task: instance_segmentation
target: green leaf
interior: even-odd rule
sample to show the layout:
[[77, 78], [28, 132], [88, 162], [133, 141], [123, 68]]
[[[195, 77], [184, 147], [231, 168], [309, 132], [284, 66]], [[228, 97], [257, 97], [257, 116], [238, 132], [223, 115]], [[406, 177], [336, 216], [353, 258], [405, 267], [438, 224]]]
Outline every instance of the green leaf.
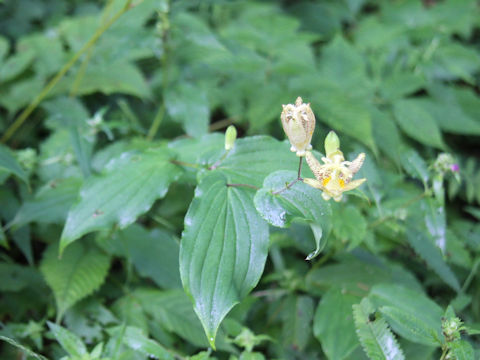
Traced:
[[31, 200], [25, 201], [20, 208], [12, 221], [9, 225], [16, 229], [31, 222], [35, 222], [48, 224], [53, 223], [63, 223], [70, 208], [76, 199], [81, 185], [81, 180], [74, 178], [62, 179], [51, 182], [40, 189]]
[[156, 230], [149, 232], [139, 225], [133, 224], [124, 230], [115, 234], [113, 239], [105, 239], [109, 242], [113, 240], [123, 250], [123, 254], [131, 260], [140, 275], [149, 277], [159, 286], [165, 288], [177, 288], [181, 287], [180, 275], [178, 268], [179, 243], [167, 232]]
[[58, 247], [55, 245], [50, 245], [44, 253], [40, 269], [47, 283], [52, 290], [54, 294], [57, 305], [57, 319], [61, 319], [65, 311], [77, 302], [90, 294], [100, 287], [107, 275], [110, 262], [110, 259], [93, 246], [80, 243], [76, 243], [64, 252], [61, 259], [58, 258]]
[[199, 88], [184, 81], [182, 82], [178, 82], [176, 86], [172, 86], [168, 87], [164, 96], [167, 110], [170, 116], [175, 120], [182, 124], [187, 134], [194, 137], [200, 137], [208, 132], [208, 125], [210, 121], [210, 114], [208, 101], [206, 92]]
[[268, 249], [268, 225], [257, 213], [253, 204], [253, 192], [250, 188], [226, 187], [227, 181], [224, 175], [213, 173], [202, 180], [195, 190], [195, 196], [185, 218], [185, 229], [183, 233], [180, 250], [180, 271], [184, 289], [194, 302], [194, 309], [201, 321], [210, 344], [214, 347], [216, 334], [220, 323], [233, 306], [243, 299], [257, 283], [263, 271]]
[[13, 174], [21, 180], [28, 184], [28, 176], [15, 158], [10, 149], [5, 146], [0, 144], [0, 173], [4, 172], [8, 174]]
[[0, 62], [2, 62], [8, 53], [10, 48], [9, 40], [6, 38], [2, 36], [0, 36]]
[[324, 294], [316, 310], [314, 320], [313, 329], [315, 337], [321, 342], [323, 350], [329, 359], [335, 359], [342, 360], [349, 356], [359, 344], [355, 331], [352, 313], [352, 305], [359, 302], [359, 297], [346, 293], [337, 288], [332, 288]]
[[401, 151], [400, 157], [402, 165], [406, 172], [411, 176], [422, 181], [425, 187], [429, 186], [427, 184], [430, 176], [428, 170], [427, 165], [424, 160], [414, 149], [405, 149]]
[[4, 231], [3, 226], [2, 228], [0, 224], [0, 245], [7, 249], [9, 248], [9, 245]]
[[283, 344], [290, 347], [303, 351], [309, 342], [311, 335], [311, 324], [314, 313], [314, 306], [313, 299], [308, 296], [290, 296], [285, 301], [284, 309], [282, 314], [283, 322]]
[[0, 83], [5, 83], [10, 80], [15, 78], [27, 69], [34, 59], [36, 57], [32, 51], [24, 51], [15, 54], [11, 56], [2, 64], [0, 64]]
[[88, 178], [80, 193], [80, 200], [70, 209], [65, 226], [62, 233], [60, 244], [60, 254], [67, 245], [89, 232], [106, 228], [117, 222], [121, 229], [134, 222], [138, 216], [148, 211], [156, 199], [161, 198], [165, 195], [171, 182], [176, 180], [181, 172], [180, 168], [170, 163], [168, 151], [160, 150], [124, 153], [118, 158], [110, 162], [105, 173], [101, 176]]
[[387, 319], [394, 330], [402, 336], [411, 341], [429, 345], [438, 345], [438, 340], [441, 335], [441, 318], [443, 315], [443, 310], [434, 302], [421, 293], [397, 285], [381, 284], [373, 287], [370, 293], [369, 298], [374, 305], [381, 311], [385, 311]]
[[54, 323], [47, 321], [49, 327], [56, 339], [60, 344], [65, 351], [71, 356], [80, 358], [88, 353], [85, 345], [79, 337], [70, 331]]
[[[290, 152], [290, 145], [286, 142], [280, 142], [268, 136], [253, 136], [241, 139], [237, 139], [235, 146], [229, 153], [228, 157], [223, 161], [217, 169], [223, 173], [231, 183], [244, 183], [256, 186], [261, 187], [266, 176], [278, 170], [293, 170], [298, 169], [298, 158], [294, 153]], [[312, 176], [308, 169], [303, 168], [306, 170], [302, 172], [302, 176]]]
[[401, 360], [405, 359], [403, 352], [389, 328], [385, 320], [380, 317], [375, 316], [374, 309], [372, 305], [367, 298], [364, 298], [359, 305], [353, 305], [353, 311], [355, 323], [357, 330], [357, 334], [364, 350], [371, 360]]
[[150, 357], [154, 357], [160, 360], [173, 360], [174, 358], [166, 349], [157, 342], [149, 338], [145, 335], [141, 329], [127, 325], [123, 339], [123, 343], [125, 344], [134, 350], [138, 351]]
[[0, 285], [0, 291], [5, 292], [16, 292], [21, 290], [33, 284], [37, 284], [42, 283], [42, 279], [40, 274], [35, 268], [21, 265], [13, 263], [8, 263], [0, 262], [0, 277], [2, 281]]
[[425, 233], [419, 230], [412, 225], [407, 227], [407, 239], [409, 243], [420, 257], [427, 262], [427, 263], [438, 276], [447, 284], [456, 291], [460, 291], [460, 284], [454, 273], [446, 263], [443, 258], [441, 251]]
[[48, 359], [41, 355], [34, 352], [28, 348], [21, 344], [15, 340], [5, 336], [1, 335], [0, 336], [0, 340], [4, 341], [15, 347], [19, 349], [27, 355], [34, 358], [38, 360], [48, 360]]
[[358, 208], [351, 205], [342, 207], [333, 218], [333, 232], [335, 236], [343, 242], [348, 242], [350, 248], [356, 247], [358, 245], [364, 240], [367, 232], [367, 223], [364, 217]]
[[450, 353], [454, 356], [456, 360], [473, 360], [475, 359], [475, 355], [474, 350], [471, 344], [466, 341], [462, 340], [458, 340], [449, 344], [450, 349]]
[[311, 226], [314, 236], [316, 247], [314, 251], [307, 256], [307, 260], [310, 260], [317, 256], [326, 244], [326, 240], [331, 228], [331, 218], [332, 214], [330, 204], [322, 199], [321, 192], [301, 182], [297, 182], [290, 188], [278, 194], [273, 193], [284, 188], [286, 184], [294, 181], [297, 177], [297, 173], [293, 171], [286, 171], [282, 170], [270, 174], [264, 181], [263, 188], [257, 191], [254, 199], [255, 207], [265, 220], [272, 225], [279, 227], [289, 227], [294, 219], [300, 219], [305, 221]]
[[406, 100], [398, 100], [394, 102], [393, 109], [396, 120], [401, 129], [409, 136], [423, 144], [441, 149], [445, 148], [440, 130], [432, 116], [414, 99], [408, 99]]

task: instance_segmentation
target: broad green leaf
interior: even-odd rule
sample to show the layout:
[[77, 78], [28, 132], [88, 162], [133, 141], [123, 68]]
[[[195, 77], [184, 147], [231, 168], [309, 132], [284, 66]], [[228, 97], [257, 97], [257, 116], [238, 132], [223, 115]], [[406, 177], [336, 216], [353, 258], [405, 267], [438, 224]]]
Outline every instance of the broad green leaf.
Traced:
[[364, 350], [371, 360], [401, 360], [405, 359], [403, 352], [384, 319], [375, 315], [373, 306], [366, 297], [357, 305], [353, 305], [353, 311], [355, 323], [357, 330], [357, 334]]
[[458, 340], [451, 343], [450, 344], [450, 353], [454, 356], [456, 360], [473, 360], [475, 359], [475, 355], [474, 350], [471, 344], [468, 342], [464, 340]]
[[63, 223], [70, 208], [76, 199], [82, 182], [76, 178], [69, 178], [67, 179], [61, 179], [51, 182], [40, 189], [31, 200], [25, 201], [20, 208], [12, 221], [9, 225], [14, 228], [18, 228], [31, 222], [46, 223]]
[[409, 72], [398, 72], [381, 82], [381, 91], [384, 96], [390, 101], [398, 99], [413, 93], [421, 89], [425, 84], [425, 80], [422, 76]]
[[57, 306], [57, 319], [61, 319], [65, 311], [80, 300], [98, 289], [103, 282], [108, 272], [110, 261], [108, 257], [99, 251], [96, 247], [85, 245], [81, 243], [76, 243], [64, 252], [61, 259], [58, 258], [58, 247], [55, 245], [50, 245], [44, 253], [40, 269], [47, 283], [52, 290], [54, 294]]
[[225, 150], [224, 149], [225, 138], [224, 134], [216, 133], [211, 133], [195, 138], [185, 138], [173, 141], [167, 146], [178, 154], [177, 159], [190, 164], [207, 165], [213, 165], [223, 154]]
[[168, 233], [160, 230], [156, 230], [149, 232], [139, 225], [135, 224], [115, 234], [113, 239], [107, 239], [108, 242], [113, 241], [122, 249], [122, 254], [131, 260], [140, 275], [149, 277], [159, 286], [165, 288], [174, 288], [181, 287], [180, 275], [178, 268], [178, 262], [179, 246], [177, 241]]
[[125, 344], [134, 350], [138, 351], [150, 357], [154, 357], [160, 360], [173, 360], [174, 358], [164, 347], [157, 342], [149, 338], [143, 333], [141, 329], [127, 325], [123, 339], [123, 343]]
[[419, 339], [417, 333], [413, 334], [411, 328], [405, 326], [403, 322], [399, 322], [394, 318], [387, 318], [393, 329], [402, 336], [414, 342], [431, 344], [434, 338], [440, 339], [441, 327], [441, 319], [443, 315], [443, 311], [438, 305], [423, 294], [419, 292], [411, 290], [399, 285], [381, 284], [373, 287], [370, 293], [369, 298], [376, 308], [382, 309], [385, 308], [392, 308], [396, 315], [405, 317], [405, 323], [412, 318], [415, 319], [417, 326], [422, 328], [421, 334], [430, 334], [430, 338], [426, 337]]
[[52, 322], [48, 321], [47, 323], [49, 327], [56, 339], [67, 353], [73, 357], [81, 358], [88, 353], [85, 345], [79, 337], [70, 331]]
[[443, 149], [445, 148], [441, 133], [433, 117], [426, 111], [425, 111], [417, 101], [413, 99], [408, 99], [406, 100], [398, 100], [394, 102], [393, 110], [394, 112], [395, 118], [399, 126], [407, 135], [425, 145], [432, 146], [436, 148]]
[[25, 71], [35, 58], [35, 54], [31, 51], [23, 51], [13, 55], [6, 59], [6, 61], [0, 64], [0, 83], [2, 84], [8, 81], [13, 79]]
[[314, 313], [314, 306], [313, 299], [308, 296], [298, 296], [294, 295], [287, 298], [285, 301], [284, 309], [282, 314], [283, 322], [283, 344], [294, 348], [303, 351], [307, 345], [310, 339], [312, 330], [311, 329], [312, 321]]
[[34, 352], [28, 348], [11, 338], [1, 335], [0, 336], [0, 340], [1, 340], [19, 349], [23, 352], [30, 357], [32, 357], [38, 360], [48, 360], [48, 359], [41, 355]]
[[455, 274], [446, 263], [441, 252], [440, 248], [436, 246], [433, 242], [424, 232], [419, 230], [414, 225], [408, 226], [407, 233], [406, 232], [408, 243], [412, 246], [415, 251], [432, 269], [443, 281], [456, 291], [460, 291], [460, 284]]
[[352, 313], [352, 305], [358, 303], [360, 298], [348, 293], [343, 293], [339, 288], [332, 288], [323, 295], [315, 313], [313, 329], [315, 337], [319, 340], [322, 345], [322, 349], [329, 359], [342, 360], [349, 356], [355, 348], [359, 345], [355, 330]]
[[8, 174], [13, 174], [21, 180], [28, 184], [28, 176], [20, 165], [15, 158], [10, 149], [5, 146], [0, 144], [0, 173], [4, 172]]
[[172, 118], [182, 124], [187, 134], [194, 137], [200, 137], [208, 132], [208, 127], [210, 116], [209, 106], [206, 92], [200, 88], [194, 86], [186, 82], [179, 82], [174, 86], [169, 86], [166, 91], [165, 98], [166, 107], [169, 114]]
[[214, 173], [205, 177], [195, 190], [195, 196], [185, 217], [185, 229], [182, 236], [180, 251], [180, 270], [183, 287], [194, 303], [194, 309], [201, 321], [210, 344], [214, 347], [216, 334], [220, 323], [233, 306], [243, 299], [257, 283], [263, 271], [268, 249], [268, 225], [257, 213], [253, 204], [253, 190], [246, 188], [228, 187], [226, 178], [222, 174]]
[[[266, 176], [278, 170], [291, 170], [295, 171], [298, 167], [298, 158], [294, 153], [290, 152], [290, 145], [286, 142], [280, 142], [268, 136], [253, 136], [241, 139], [237, 139], [235, 146], [229, 153], [226, 159], [218, 166], [218, 170], [225, 174], [229, 182], [234, 183], [244, 183], [256, 186], [261, 187]], [[311, 172], [303, 167], [305, 171], [302, 172], [302, 176], [311, 176]]]
[[345, 89], [341, 87], [336, 83], [330, 83], [320, 78], [319, 80], [321, 85], [316, 87], [314, 96], [312, 99], [312, 106], [316, 113], [321, 114], [319, 121], [323, 121], [330, 127], [342, 133], [349, 135], [369, 147], [372, 151], [376, 152], [376, 146], [373, 138], [372, 125], [372, 118], [369, 100], [362, 94], [355, 93], [350, 89]]
[[384, 152], [387, 156], [398, 164], [399, 162], [399, 155], [403, 152], [399, 151], [402, 145], [402, 140], [401, 135], [392, 115], [388, 112], [379, 110], [373, 107], [371, 108], [372, 122], [372, 129], [374, 140], [379, 149]]
[[324, 247], [331, 228], [331, 218], [332, 214], [330, 204], [322, 199], [321, 192], [301, 182], [297, 182], [290, 188], [278, 194], [273, 193], [285, 188], [286, 184], [294, 181], [297, 177], [297, 173], [293, 171], [286, 171], [282, 170], [270, 174], [264, 181], [263, 188], [258, 191], [254, 199], [255, 207], [264, 219], [272, 225], [279, 227], [288, 227], [294, 219], [300, 219], [305, 221], [311, 226], [315, 241], [316, 249], [307, 256], [307, 260], [313, 259]]
[[66, 223], [62, 233], [60, 244], [60, 254], [67, 245], [89, 232], [106, 228], [117, 222], [121, 229], [134, 222], [138, 216], [148, 211], [156, 199], [161, 198], [165, 195], [171, 182], [176, 180], [181, 172], [180, 168], [170, 163], [169, 153], [161, 149], [148, 151], [124, 153], [118, 158], [110, 162], [105, 173], [98, 177], [92, 177], [87, 180], [80, 191], [80, 199], [69, 211]]

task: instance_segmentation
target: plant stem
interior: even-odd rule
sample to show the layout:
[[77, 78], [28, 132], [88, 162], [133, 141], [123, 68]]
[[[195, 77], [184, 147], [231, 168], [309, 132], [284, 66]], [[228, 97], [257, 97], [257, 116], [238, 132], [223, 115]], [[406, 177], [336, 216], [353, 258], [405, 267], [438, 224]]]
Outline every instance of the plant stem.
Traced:
[[300, 157], [299, 162], [299, 166], [298, 170], [297, 179], [296, 179], [290, 183], [286, 184], [287, 185], [283, 188], [277, 191], [272, 192], [273, 195], [277, 195], [289, 189], [296, 183], [299, 181], [303, 181], [303, 178], [301, 178], [301, 172], [303, 160], [303, 157]]
[[259, 190], [260, 189], [256, 186], [248, 184], [234, 183], [226, 183], [227, 187], [245, 187], [257, 190]]
[[157, 112], [149, 130], [147, 136], [147, 140], [151, 141], [155, 136], [162, 122], [166, 112], [165, 98], [165, 94], [168, 87], [168, 66], [169, 62], [168, 57], [168, 34], [169, 26], [168, 13], [164, 12], [159, 12], [159, 16], [161, 20], [162, 24], [162, 35], [161, 33], [163, 48], [163, 53], [161, 57], [162, 77], [162, 102]]
[[127, 0], [123, 8], [117, 13], [106, 23], [98, 29], [95, 33], [83, 47], [67, 62], [42, 90], [29, 105], [10, 126], [1, 138], [1, 142], [6, 143], [11, 137], [26, 120], [42, 101], [78, 60], [78, 59], [96, 43], [102, 34], [126, 12], [129, 11], [132, 0]]
[[201, 167], [201, 166], [197, 164], [189, 163], [172, 159], [171, 161], [170, 159], [170, 163], [177, 165], [193, 168], [198, 169], [202, 168]]

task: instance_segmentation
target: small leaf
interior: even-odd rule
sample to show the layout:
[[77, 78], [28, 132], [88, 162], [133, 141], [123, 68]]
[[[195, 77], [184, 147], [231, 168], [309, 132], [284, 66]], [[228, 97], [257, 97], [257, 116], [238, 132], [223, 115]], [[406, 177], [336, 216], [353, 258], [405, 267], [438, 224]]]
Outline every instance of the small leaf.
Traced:
[[243, 299], [257, 283], [263, 271], [268, 249], [268, 225], [258, 214], [253, 205], [253, 190], [245, 188], [228, 187], [225, 176], [215, 172], [205, 177], [196, 188], [194, 198], [185, 217], [185, 229], [182, 236], [180, 251], [180, 270], [183, 287], [194, 303], [194, 309], [201, 321], [210, 344], [214, 347], [216, 334], [220, 323], [233, 306]]
[[85, 234], [92, 231], [107, 228], [117, 222], [122, 229], [134, 222], [138, 216], [148, 211], [156, 199], [161, 198], [165, 195], [171, 182], [176, 180], [181, 172], [180, 168], [170, 163], [167, 152], [160, 150], [150, 151], [125, 153], [110, 163], [105, 174], [101, 176], [88, 178], [80, 193], [80, 200], [70, 209], [65, 226], [62, 233], [60, 244], [60, 254], [66, 246]]
[[341, 360], [347, 358], [359, 344], [355, 331], [352, 312], [352, 305], [359, 302], [359, 297], [347, 293], [343, 293], [337, 288], [333, 288], [328, 291], [322, 297], [315, 313], [313, 328], [315, 337], [321, 342], [323, 350], [329, 359], [336, 359]]
[[0, 62], [0, 83], [4, 83], [15, 78], [27, 69], [35, 58], [35, 54], [31, 51], [23, 51], [10, 56], [2, 65]]
[[397, 100], [394, 104], [394, 114], [397, 122], [400, 127], [407, 135], [423, 144], [435, 147], [441, 149], [445, 148], [440, 130], [433, 117], [414, 100]]
[[57, 340], [65, 351], [71, 356], [81, 358], [82, 356], [87, 354], [87, 349], [85, 345], [79, 337], [70, 331], [54, 323], [47, 321], [47, 324]]
[[400, 157], [402, 165], [408, 174], [413, 177], [422, 181], [425, 187], [427, 187], [427, 183], [429, 179], [429, 174], [428, 170], [427, 165], [424, 160], [415, 150], [411, 149], [405, 149], [400, 152]]
[[458, 340], [449, 344], [451, 354], [454, 355], [455, 359], [458, 360], [474, 360], [475, 358], [475, 353], [473, 348], [471, 344], [466, 341], [462, 340]]
[[65, 251], [61, 259], [58, 258], [58, 247], [54, 245], [49, 246], [44, 254], [40, 269], [47, 283], [53, 291], [57, 305], [57, 319], [61, 319], [65, 311], [77, 302], [97, 289], [103, 282], [108, 272], [110, 260], [107, 256], [101, 253], [96, 247], [84, 245], [80, 243], [76, 243]]
[[[374, 308], [367, 298], [364, 298], [359, 305], [353, 305], [353, 311], [355, 323], [357, 330], [357, 334], [364, 350], [371, 360], [401, 360], [405, 359], [403, 352], [389, 328], [385, 320], [374, 313]], [[373, 315], [374, 319], [370, 319]]]
[[10, 149], [5, 146], [0, 144], [0, 173], [5, 172], [8, 174], [13, 174], [21, 180], [28, 184], [28, 176], [26, 173], [17, 161], [10, 150]]
[[160, 360], [173, 360], [174, 358], [166, 349], [157, 342], [149, 338], [143, 333], [141, 329], [127, 325], [123, 339], [123, 343], [125, 344], [134, 350], [138, 351], [150, 357], [154, 357]]
[[60, 223], [64, 222], [68, 211], [76, 199], [81, 185], [81, 180], [74, 178], [62, 179], [51, 182], [42, 188], [37, 192], [32, 200], [25, 201], [20, 208], [12, 221], [9, 225], [16, 229], [31, 222], [35, 222], [48, 224], [53, 223]]
[[278, 194], [274, 194], [275, 192], [285, 188], [285, 184], [292, 182], [297, 178], [297, 174], [293, 171], [286, 171], [282, 170], [270, 174], [264, 181], [263, 188], [259, 190], [255, 196], [254, 201], [256, 209], [262, 216], [266, 220], [272, 225], [280, 227], [289, 227], [294, 219], [299, 219], [304, 220], [311, 225], [314, 236], [316, 247], [315, 251], [311, 253], [307, 256], [307, 260], [313, 259], [324, 247], [331, 228], [331, 218], [332, 214], [330, 204], [322, 199], [320, 191], [300, 182], [295, 183], [292, 187]]

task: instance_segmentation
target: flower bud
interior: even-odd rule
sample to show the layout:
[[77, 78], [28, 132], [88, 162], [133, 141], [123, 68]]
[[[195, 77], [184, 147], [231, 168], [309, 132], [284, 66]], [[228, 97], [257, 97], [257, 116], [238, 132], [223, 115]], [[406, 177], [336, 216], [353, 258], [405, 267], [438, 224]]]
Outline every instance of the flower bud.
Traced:
[[296, 153], [297, 156], [305, 156], [306, 152], [307, 151], [312, 149], [311, 140], [315, 126], [315, 117], [310, 107], [310, 104], [303, 103], [301, 97], [296, 98], [295, 106], [291, 104], [283, 105], [283, 110], [281, 114], [281, 120], [283, 128], [291, 144], [291, 151]]
[[330, 131], [326, 137], [325, 139], [324, 146], [325, 146], [326, 158], [331, 157], [332, 154], [340, 150], [340, 143], [339, 139], [337, 135], [334, 131]]
[[225, 133], [225, 150], [229, 151], [230, 150], [234, 147], [234, 144], [237, 136], [237, 132], [235, 127], [234, 125], [230, 125], [227, 129]]

